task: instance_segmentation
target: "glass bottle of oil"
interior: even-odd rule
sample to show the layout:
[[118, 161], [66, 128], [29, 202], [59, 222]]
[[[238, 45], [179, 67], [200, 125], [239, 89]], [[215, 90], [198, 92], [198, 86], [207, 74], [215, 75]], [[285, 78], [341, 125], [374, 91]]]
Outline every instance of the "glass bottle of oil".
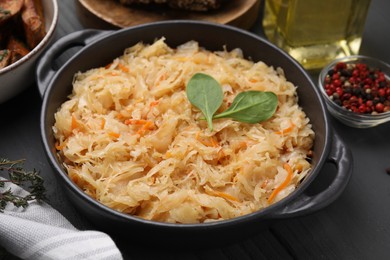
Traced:
[[366, 18], [371, 0], [329, 0], [325, 1], [311, 0], [266, 0], [263, 22], [263, 26], [266, 37], [272, 42], [286, 51], [299, 62], [308, 70], [318, 70], [335, 58], [351, 55], [358, 54], [360, 46]]

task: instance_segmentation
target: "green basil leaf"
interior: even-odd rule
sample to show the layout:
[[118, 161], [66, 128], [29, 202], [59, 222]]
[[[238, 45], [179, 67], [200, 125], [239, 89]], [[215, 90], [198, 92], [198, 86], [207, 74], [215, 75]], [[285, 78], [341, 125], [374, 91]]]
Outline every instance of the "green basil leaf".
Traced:
[[213, 119], [222, 118], [231, 118], [237, 121], [248, 123], [256, 123], [267, 120], [275, 113], [277, 107], [278, 101], [276, 94], [272, 92], [252, 91], [246, 91], [238, 94], [229, 108], [223, 112], [214, 116]]
[[207, 122], [208, 126], [211, 131], [213, 130], [212, 121], [213, 116], [218, 109], [221, 105], [223, 101], [223, 92], [221, 87], [219, 83], [212, 77], [206, 74], [200, 73], [195, 73], [189, 81], [187, 85], [186, 90], [187, 97], [191, 103], [193, 105], [202, 111]]

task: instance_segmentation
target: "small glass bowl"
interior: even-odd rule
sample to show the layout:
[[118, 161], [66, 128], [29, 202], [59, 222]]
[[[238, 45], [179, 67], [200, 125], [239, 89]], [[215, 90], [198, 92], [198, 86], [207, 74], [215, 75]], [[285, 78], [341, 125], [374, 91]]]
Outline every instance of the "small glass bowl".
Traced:
[[354, 64], [361, 63], [366, 64], [368, 68], [375, 69], [380, 69], [384, 74], [387, 80], [389, 80], [390, 74], [390, 66], [386, 63], [377, 59], [365, 56], [359, 55], [349, 56], [337, 59], [336, 59], [324, 67], [320, 73], [318, 85], [323, 96], [325, 100], [328, 110], [333, 116], [346, 125], [357, 128], [366, 128], [373, 127], [386, 122], [390, 121], [390, 111], [372, 114], [354, 112], [334, 102], [334, 101], [326, 92], [324, 84], [325, 84], [325, 79], [329, 71], [335, 67], [335, 65], [341, 62], [348, 64]]

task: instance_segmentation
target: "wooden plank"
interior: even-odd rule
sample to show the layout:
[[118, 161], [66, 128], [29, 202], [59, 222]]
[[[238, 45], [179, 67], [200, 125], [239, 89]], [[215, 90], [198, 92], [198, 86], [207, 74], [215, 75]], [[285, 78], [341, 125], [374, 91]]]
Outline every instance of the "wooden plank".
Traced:
[[255, 21], [259, 13], [260, 0], [243, 0], [227, 1], [220, 9], [207, 12], [194, 12], [174, 9], [161, 5], [157, 8], [150, 8], [150, 5], [145, 8], [141, 8], [138, 6], [126, 6], [119, 3], [119, 1], [113, 0], [79, 0], [80, 3], [89, 11], [101, 19], [117, 27], [121, 28], [159, 21], [179, 19], [186, 19], [208, 21], [225, 24], [229, 24], [246, 29], [250, 28]]

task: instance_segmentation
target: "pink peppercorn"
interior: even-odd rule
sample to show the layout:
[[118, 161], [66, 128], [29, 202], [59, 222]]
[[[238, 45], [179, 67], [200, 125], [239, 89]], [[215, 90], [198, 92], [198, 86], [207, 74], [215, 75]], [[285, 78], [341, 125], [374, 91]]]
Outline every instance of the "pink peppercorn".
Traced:
[[377, 103], [375, 106], [375, 110], [379, 113], [383, 112], [384, 108], [384, 105], [381, 103]]
[[353, 112], [361, 114], [377, 113], [381, 113], [390, 111], [390, 81], [380, 69], [376, 68], [371, 68], [364, 63], [348, 64], [339, 61], [327, 74], [324, 81], [325, 93], [337, 104]]

